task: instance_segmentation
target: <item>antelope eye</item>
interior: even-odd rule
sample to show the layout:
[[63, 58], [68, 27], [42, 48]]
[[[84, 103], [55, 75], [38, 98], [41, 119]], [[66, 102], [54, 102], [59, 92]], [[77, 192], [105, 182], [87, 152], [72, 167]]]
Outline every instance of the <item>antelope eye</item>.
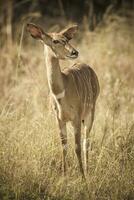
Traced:
[[56, 44], [61, 43], [57, 40], [53, 40], [53, 43]]

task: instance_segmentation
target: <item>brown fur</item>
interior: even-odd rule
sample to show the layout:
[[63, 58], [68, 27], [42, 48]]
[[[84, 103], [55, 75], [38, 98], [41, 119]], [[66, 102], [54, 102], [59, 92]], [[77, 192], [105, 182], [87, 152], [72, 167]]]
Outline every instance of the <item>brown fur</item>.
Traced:
[[99, 84], [98, 79], [95, 73], [92, 68], [85, 64], [81, 63], [76, 63], [71, 67], [61, 71], [59, 63], [59, 59], [73, 58], [73, 59], [78, 57], [78, 52], [70, 45], [69, 41], [74, 35], [77, 30], [77, 26], [76, 25], [64, 30], [59, 33], [54, 33], [48, 34], [44, 32], [41, 28], [33, 24], [28, 24], [27, 27], [28, 30], [33, 37], [42, 41], [44, 45], [44, 54], [46, 62], [47, 74], [48, 82], [51, 96], [52, 96], [54, 106], [56, 110], [56, 113], [59, 126], [61, 140], [63, 148], [63, 168], [64, 174], [66, 171], [66, 165], [67, 143], [67, 137], [66, 124], [69, 120], [71, 122], [74, 128], [75, 144], [75, 149], [79, 164], [81, 173], [84, 177], [84, 170], [82, 161], [81, 144], [81, 126], [83, 121], [85, 130], [84, 133], [84, 155], [85, 171], [87, 171], [88, 163], [89, 137], [90, 131], [91, 130], [94, 118], [95, 106], [96, 100], [99, 94]]

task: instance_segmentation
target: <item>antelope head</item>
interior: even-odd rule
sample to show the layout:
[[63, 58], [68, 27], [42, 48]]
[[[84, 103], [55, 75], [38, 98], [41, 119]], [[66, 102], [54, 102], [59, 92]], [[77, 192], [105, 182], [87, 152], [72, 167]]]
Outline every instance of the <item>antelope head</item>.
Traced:
[[78, 26], [76, 25], [74, 25], [66, 29], [65, 29], [58, 33], [47, 33], [40, 27], [34, 24], [30, 23], [27, 24], [27, 29], [30, 33], [32, 37], [39, 40], [45, 44], [46, 45], [50, 47], [55, 54], [55, 56], [59, 59], [74, 59], [78, 57], [78, 51], [72, 47], [70, 43], [69, 42], [74, 36], [78, 29]]

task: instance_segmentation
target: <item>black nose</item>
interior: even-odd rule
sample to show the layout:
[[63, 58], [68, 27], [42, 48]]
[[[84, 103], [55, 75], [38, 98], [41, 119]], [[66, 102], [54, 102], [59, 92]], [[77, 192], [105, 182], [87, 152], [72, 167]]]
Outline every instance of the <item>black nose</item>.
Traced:
[[72, 50], [71, 55], [74, 56], [78, 56], [78, 51], [74, 50]]

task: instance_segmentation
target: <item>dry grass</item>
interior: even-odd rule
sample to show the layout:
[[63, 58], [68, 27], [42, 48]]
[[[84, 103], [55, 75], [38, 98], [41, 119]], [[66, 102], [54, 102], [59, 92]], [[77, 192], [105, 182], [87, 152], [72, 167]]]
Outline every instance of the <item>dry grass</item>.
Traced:
[[[104, 28], [98, 30], [94, 33], [84, 33], [82, 41], [76, 43], [80, 52], [80, 56], [79, 60], [90, 64], [95, 70], [98, 75], [101, 87], [101, 93], [97, 103], [95, 122], [92, 130], [91, 137], [93, 148], [90, 153], [89, 170], [86, 183], [81, 180], [76, 157], [74, 153], [74, 140], [71, 126], [68, 127], [68, 175], [62, 178], [61, 171], [61, 145], [55, 118], [49, 107], [49, 101], [46, 77], [42, 47], [37, 43], [27, 38], [29, 45], [21, 45], [20, 57], [18, 57], [18, 46], [15, 44], [9, 55], [1, 48], [0, 79], [1, 84], [0, 115], [0, 200], [41, 200], [45, 199], [48, 200], [53, 199], [58, 200], [62, 199], [71, 200], [79, 200], [83, 199], [98, 200], [132, 200], [134, 197], [134, 168], [134, 151], [133, 147], [134, 141], [134, 92], [133, 88], [134, 82], [133, 78], [134, 70], [133, 66], [134, 44], [133, 26], [123, 18], [119, 18], [112, 21], [110, 25], [106, 24]], [[62, 62], [63, 66], [69, 64]]]

